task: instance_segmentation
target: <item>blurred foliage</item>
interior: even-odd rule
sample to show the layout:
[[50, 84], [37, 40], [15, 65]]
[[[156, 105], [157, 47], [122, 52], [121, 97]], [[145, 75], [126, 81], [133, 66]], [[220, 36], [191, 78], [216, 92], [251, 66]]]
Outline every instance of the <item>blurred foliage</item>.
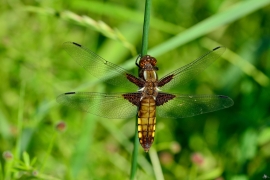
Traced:
[[[134, 119], [126, 120], [108, 120], [63, 107], [55, 103], [55, 97], [61, 93], [76, 90], [94, 92], [125, 92], [125, 90], [107, 85], [90, 76], [85, 70], [77, 65], [61, 48], [62, 42], [73, 41], [82, 44], [106, 59], [127, 69], [136, 72], [134, 60], [141, 47], [142, 28], [144, 3], [135, 0], [125, 1], [116, 0], [96, 1], [89, 0], [75, 1], [55, 1], [51, 0], [41, 1], [26, 0], [22, 1], [2, 0], [0, 4], [0, 76], [2, 81], [0, 88], [0, 151], [2, 155], [0, 162], [0, 179], [127, 179], [130, 173], [132, 146], [134, 135]], [[159, 73], [160, 77], [169, 72], [188, 63], [218, 45], [226, 46], [227, 50], [223, 57], [185, 87], [177, 89], [178, 93], [199, 94], [223, 94], [231, 97], [236, 104], [231, 108], [190, 118], [180, 119], [167, 119], [157, 118], [156, 138], [149, 155], [140, 148], [138, 179], [224, 179], [241, 180], [270, 178], [270, 90], [269, 86], [270, 68], [270, 0], [253, 1], [227, 0], [219, 1], [153, 0], [150, 35], [149, 39], [150, 53], [158, 58]], [[65, 123], [65, 129], [59, 128], [59, 122]]]

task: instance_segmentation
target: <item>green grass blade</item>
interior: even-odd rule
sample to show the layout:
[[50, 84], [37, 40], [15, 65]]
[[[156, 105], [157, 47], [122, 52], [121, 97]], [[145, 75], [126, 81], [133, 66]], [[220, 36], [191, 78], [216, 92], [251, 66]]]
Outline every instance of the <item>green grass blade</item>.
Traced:
[[71, 175], [73, 179], [77, 179], [77, 177], [78, 175], [86, 164], [87, 155], [89, 151], [89, 149], [92, 145], [93, 144], [94, 130], [96, 126], [96, 116], [88, 115], [84, 125], [84, 128], [80, 131], [82, 132], [80, 137], [77, 142], [75, 146], [74, 153], [72, 157], [70, 165], [71, 169]]
[[149, 152], [149, 154], [153, 167], [156, 179], [159, 180], [163, 180], [166, 178], [164, 178], [160, 162], [158, 156], [156, 149], [152, 147]]
[[23, 116], [24, 104], [24, 100], [26, 84], [27, 83], [23, 82], [22, 83], [20, 91], [20, 96], [19, 107], [17, 123], [18, 131], [18, 137], [17, 139], [15, 151], [16, 151], [15, 155], [16, 156], [14, 157], [19, 159], [21, 152], [21, 138], [20, 138], [21, 136], [23, 124]]
[[4, 172], [3, 171], [2, 162], [0, 160], [0, 179], [4, 179]]
[[151, 0], [146, 0], [145, 7], [145, 11], [144, 22], [143, 29], [142, 46], [141, 55], [143, 56], [147, 54], [148, 44], [149, 31], [150, 21], [151, 4]]

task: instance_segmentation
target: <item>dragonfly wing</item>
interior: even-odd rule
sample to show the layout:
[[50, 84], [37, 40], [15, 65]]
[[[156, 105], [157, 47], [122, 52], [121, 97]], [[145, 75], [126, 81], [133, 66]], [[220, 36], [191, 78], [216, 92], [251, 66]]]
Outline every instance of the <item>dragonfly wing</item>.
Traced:
[[197, 75], [205, 69], [222, 55], [226, 49], [225, 47], [217, 47], [207, 53], [199, 58], [184, 66], [168, 74], [159, 80], [159, 87], [163, 87], [160, 89], [165, 90], [167, 90], [174, 87], [175, 86], [182, 85], [187, 83], [191, 80]]
[[[64, 105], [83, 111], [99, 116], [112, 119], [123, 119], [128, 118], [135, 117], [137, 112], [137, 106], [134, 105], [124, 98], [123, 94], [118, 93], [112, 94], [99, 93], [87, 92], [69, 92], [59, 95], [57, 98], [57, 102]], [[128, 94], [132, 94], [134, 93], [130, 93]]]
[[[171, 118], [181, 118], [190, 117], [205, 113], [211, 112], [230, 107], [234, 103], [232, 99], [226, 96], [220, 95], [189, 95], [171, 94], [175, 96], [175, 97], [162, 105], [158, 106], [157, 109], [157, 113], [160, 117]], [[161, 94], [165, 94], [167, 93], [163, 93]]]
[[137, 86], [129, 81], [127, 78], [128, 74], [129, 74], [133, 75], [127, 71], [119, 66], [107, 61], [85, 47], [81, 45], [74, 42], [67, 42], [62, 45], [67, 52], [74, 60], [91, 74], [96, 77], [106, 82], [106, 83], [114, 85], [132, 89], [137, 89]]

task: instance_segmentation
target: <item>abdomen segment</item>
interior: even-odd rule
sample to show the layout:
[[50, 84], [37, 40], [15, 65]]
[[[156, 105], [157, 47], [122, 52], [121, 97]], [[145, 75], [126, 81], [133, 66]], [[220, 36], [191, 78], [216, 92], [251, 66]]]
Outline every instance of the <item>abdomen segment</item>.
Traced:
[[148, 152], [154, 140], [155, 131], [156, 119], [156, 104], [155, 100], [151, 97], [149, 97], [141, 100], [140, 109], [139, 107], [138, 116], [138, 130], [139, 142], [146, 152]]

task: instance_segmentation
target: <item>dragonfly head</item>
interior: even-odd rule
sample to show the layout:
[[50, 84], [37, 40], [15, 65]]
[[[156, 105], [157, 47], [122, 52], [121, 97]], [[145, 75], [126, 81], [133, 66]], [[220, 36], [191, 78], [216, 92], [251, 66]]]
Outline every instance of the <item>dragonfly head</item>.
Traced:
[[153, 57], [150, 56], [150, 55], [146, 55], [142, 57], [141, 58], [139, 62], [139, 64], [140, 68], [145, 69], [150, 67], [155, 68], [156, 66], [157, 60]]

